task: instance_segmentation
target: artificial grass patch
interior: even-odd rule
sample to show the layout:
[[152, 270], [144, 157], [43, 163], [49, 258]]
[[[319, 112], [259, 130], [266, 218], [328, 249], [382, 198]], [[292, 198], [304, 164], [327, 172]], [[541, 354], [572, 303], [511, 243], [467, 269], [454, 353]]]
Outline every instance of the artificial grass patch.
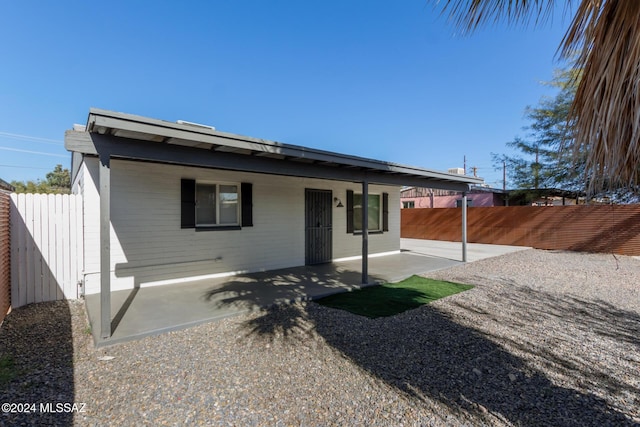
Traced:
[[321, 305], [345, 310], [355, 314], [373, 318], [392, 316], [448, 296], [471, 289], [474, 286], [425, 278], [414, 275], [400, 282], [372, 286], [357, 290], [333, 295], [316, 300]]

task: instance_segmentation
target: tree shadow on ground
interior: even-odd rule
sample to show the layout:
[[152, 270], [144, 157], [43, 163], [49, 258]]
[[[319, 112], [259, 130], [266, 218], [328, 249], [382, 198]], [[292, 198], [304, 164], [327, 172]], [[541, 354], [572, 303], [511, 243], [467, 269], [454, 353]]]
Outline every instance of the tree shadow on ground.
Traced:
[[[594, 372], [588, 365], [575, 363], [569, 355], [556, 352], [541, 343], [524, 344], [514, 339], [517, 350], [513, 350], [499, 339], [473, 327], [463, 325], [449, 313], [433, 306], [427, 306], [388, 318], [371, 319], [310, 303], [271, 307], [245, 324], [248, 333], [272, 338], [293, 334], [304, 325], [313, 324], [315, 330], [326, 342], [360, 367], [406, 394], [420, 401], [439, 401], [464, 418], [471, 417], [479, 423], [505, 422], [517, 425], [590, 426], [614, 425], [619, 426], [639, 426], [631, 417], [639, 414], [625, 414], [622, 409], [600, 395], [611, 392], [628, 394], [638, 399], [640, 392], [636, 385], [626, 384], [600, 369], [598, 378], [591, 378]], [[639, 317], [603, 304], [578, 300], [572, 297], [560, 297], [530, 290], [513, 289], [508, 298], [496, 304], [516, 303], [523, 316], [516, 316], [509, 328], [517, 336], [520, 327], [517, 323], [534, 322], [540, 310], [544, 316], [559, 316], [563, 319], [571, 319], [573, 326], [589, 329], [599, 325], [593, 333], [606, 334], [609, 338], [629, 341], [635, 345], [638, 341], [633, 335], [640, 327]], [[585, 391], [557, 385], [549, 377], [555, 373], [547, 369], [550, 365], [568, 370], [570, 374], [593, 382], [594, 390]], [[527, 298], [541, 299], [532, 311], [527, 308]], [[542, 369], [535, 364], [535, 360], [542, 360]]]
[[[332, 263], [318, 265], [306, 266], [239, 275], [225, 279], [205, 292], [201, 297], [211, 306], [212, 310], [234, 307], [240, 309], [259, 310], [274, 304], [290, 303], [297, 301], [306, 301], [333, 294], [362, 288], [361, 281], [362, 277], [360, 272], [349, 270]], [[369, 275], [369, 283], [383, 283], [383, 279], [374, 275]]]
[[4, 379], [0, 378], [0, 403], [12, 403], [23, 406], [8, 407], [12, 410], [0, 412], [0, 425], [41, 426], [47, 425], [58, 426], [73, 426], [74, 413], [68, 411], [56, 412], [56, 404], [74, 404], [74, 377], [72, 325], [70, 309], [67, 301], [57, 301], [29, 305], [15, 309], [8, 315], [0, 329], [0, 360], [7, 362], [3, 370], [7, 374]]
[[[536, 356], [546, 372], [550, 372], [557, 376], [567, 378], [577, 387], [588, 389], [600, 394], [625, 399], [633, 399], [635, 408], [640, 408], [640, 373], [637, 368], [640, 356], [640, 315], [635, 312], [618, 308], [610, 303], [600, 300], [589, 300], [570, 294], [558, 295], [520, 286], [509, 280], [496, 279], [504, 285], [505, 290], [494, 293], [482, 309], [490, 313], [491, 321], [500, 324], [503, 332], [493, 333], [485, 332], [485, 336], [513, 350], [524, 354]], [[564, 330], [549, 334], [544, 341], [537, 341], [531, 338], [536, 336], [536, 329], [544, 329], [555, 323], [563, 325]], [[473, 311], [479, 308], [460, 299], [453, 303], [461, 311]], [[568, 345], [573, 346], [573, 351], [568, 354], [561, 350]], [[615, 373], [611, 371], [609, 363], [615, 363], [618, 367]], [[508, 334], [503, 331], [517, 331], [517, 334]], [[508, 306], [508, 311], [499, 309]], [[640, 411], [633, 416], [640, 416]]]

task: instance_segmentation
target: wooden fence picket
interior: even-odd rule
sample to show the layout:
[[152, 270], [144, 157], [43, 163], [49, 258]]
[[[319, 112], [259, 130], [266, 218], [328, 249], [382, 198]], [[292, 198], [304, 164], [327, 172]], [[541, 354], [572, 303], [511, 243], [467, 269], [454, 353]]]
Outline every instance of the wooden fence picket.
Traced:
[[78, 299], [78, 283], [82, 278], [83, 263], [82, 200], [81, 195], [16, 194], [11, 194], [11, 306], [18, 307], [32, 303], [65, 299]]

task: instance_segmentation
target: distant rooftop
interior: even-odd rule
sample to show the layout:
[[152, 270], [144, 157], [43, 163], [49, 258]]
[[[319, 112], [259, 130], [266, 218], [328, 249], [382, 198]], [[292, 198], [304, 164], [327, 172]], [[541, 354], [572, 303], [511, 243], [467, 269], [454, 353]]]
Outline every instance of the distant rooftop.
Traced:
[[0, 180], [0, 188], [1, 190], [10, 191], [12, 192], [16, 190], [15, 189], [12, 185], [1, 179]]

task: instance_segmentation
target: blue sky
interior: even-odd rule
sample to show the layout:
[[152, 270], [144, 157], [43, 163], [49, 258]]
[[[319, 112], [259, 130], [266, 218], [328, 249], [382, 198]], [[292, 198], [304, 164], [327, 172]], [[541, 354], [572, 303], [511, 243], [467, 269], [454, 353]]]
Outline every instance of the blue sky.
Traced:
[[387, 1], [377, 0], [270, 1], [258, 0], [168, 2], [163, 0], [92, 2], [74, 0], [58, 2], [24, 0], [0, 2], [0, 177], [6, 181], [43, 178], [58, 162], [69, 168], [70, 156], [63, 147], [64, 132], [75, 123], [85, 124], [90, 106], [173, 121], [181, 119], [215, 126], [217, 130], [439, 170], [463, 166], [463, 156], [490, 185], [501, 186], [502, 172], [493, 170], [490, 153], [509, 153], [504, 143], [524, 134], [524, 108], [553, 93], [539, 82], [551, 79], [554, 69], [563, 66], [553, 57], [569, 22], [559, 12], [551, 23], [537, 29], [502, 25], [483, 28], [469, 36], [460, 35], [426, 0]]

